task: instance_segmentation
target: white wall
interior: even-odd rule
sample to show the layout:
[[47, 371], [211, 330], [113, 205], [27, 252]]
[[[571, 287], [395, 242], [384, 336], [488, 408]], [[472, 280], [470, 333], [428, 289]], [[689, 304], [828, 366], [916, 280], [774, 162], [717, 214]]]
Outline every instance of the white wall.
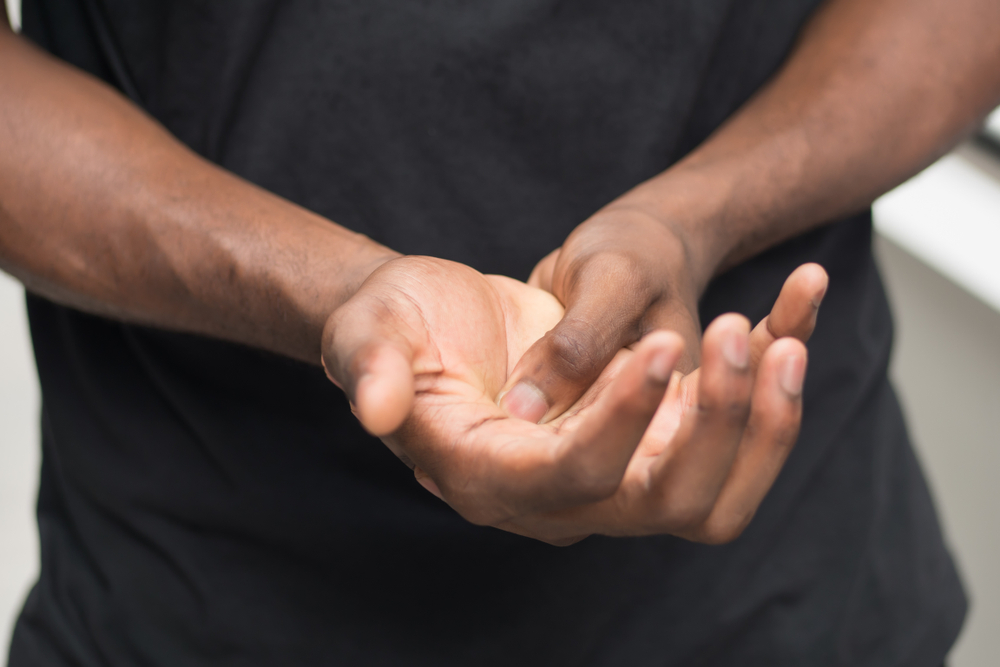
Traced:
[[[908, 415], [915, 444], [923, 461], [972, 600], [971, 612], [952, 657], [953, 666], [976, 667], [999, 664], [997, 631], [1000, 627], [1000, 484], [1000, 362], [1000, 158], [968, 143], [878, 201], [875, 207], [876, 226], [883, 238], [876, 247], [895, 308], [898, 334], [892, 373]], [[992, 117], [1000, 121], [1000, 109]]]
[[993, 667], [1000, 664], [1000, 569], [1000, 421], [1000, 314], [969, 294], [890, 241], [880, 237], [876, 250], [894, 308], [897, 334], [891, 373], [909, 422], [913, 440], [937, 502], [948, 539], [972, 599], [969, 617], [948, 663], [953, 667]]
[[[33, 510], [39, 465], [38, 390], [23, 304], [23, 291], [19, 284], [0, 271], [0, 664], [6, 665], [9, 637], [16, 614], [31, 583], [38, 574], [38, 543]], [[16, 29], [20, 24], [20, 0], [5, 0], [9, 16]]]
[[9, 13], [8, 15], [16, 28], [20, 25], [20, 15], [21, 17], [20, 9], [21, 5], [20, 0], [5, 0]]
[[9, 635], [15, 615], [31, 582], [37, 576], [38, 566], [37, 532], [34, 517], [34, 498], [36, 494], [39, 462], [38, 389], [28, 332], [22, 290], [17, 282], [0, 271], [0, 657], [0, 664], [5, 664]]

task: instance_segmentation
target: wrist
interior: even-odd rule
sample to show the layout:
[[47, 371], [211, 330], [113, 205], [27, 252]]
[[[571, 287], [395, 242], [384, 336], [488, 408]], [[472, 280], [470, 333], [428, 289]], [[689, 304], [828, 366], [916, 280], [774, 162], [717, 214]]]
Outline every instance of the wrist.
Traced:
[[[631, 273], [651, 286], [657, 299], [676, 298], [695, 302], [707, 281], [702, 281], [698, 270], [698, 248], [684, 228], [640, 202], [619, 199], [603, 208], [578, 227], [562, 246], [560, 261], [563, 265], [581, 267], [585, 263], [602, 255], [622, 260], [615, 264], [633, 267]], [[566, 271], [566, 278], [572, 278], [572, 271]]]
[[323, 330], [332, 314], [355, 295], [372, 273], [384, 264], [402, 255], [361, 234], [352, 232], [320, 218], [322, 228], [317, 230], [322, 238], [311, 250], [312, 259], [309, 274], [304, 270], [291, 277], [291, 283], [287, 293], [293, 296], [293, 308], [302, 324], [302, 352], [294, 355], [311, 363], [318, 363], [320, 358]]
[[399, 254], [366, 237], [248, 183], [213, 168], [207, 174], [215, 177], [210, 195], [199, 191], [178, 200], [199, 202], [199, 206], [162, 207], [157, 209], [170, 220], [165, 226], [179, 239], [199, 238], [198, 244], [184, 243], [180, 255], [200, 315], [193, 329], [269, 350], [310, 363], [319, 363], [322, 328], [330, 314], [351, 298], [374, 270]]
[[733, 235], [726, 233], [726, 220], [735, 215], [728, 195], [731, 191], [723, 174], [708, 173], [696, 168], [689, 168], [682, 162], [669, 170], [639, 185], [608, 205], [600, 212], [617, 211], [628, 213], [633, 220], [645, 219], [655, 223], [659, 230], [655, 237], [662, 246], [664, 236], [678, 249], [675, 253], [696, 297], [700, 297], [713, 277], [725, 267], [728, 258], [741, 241]]

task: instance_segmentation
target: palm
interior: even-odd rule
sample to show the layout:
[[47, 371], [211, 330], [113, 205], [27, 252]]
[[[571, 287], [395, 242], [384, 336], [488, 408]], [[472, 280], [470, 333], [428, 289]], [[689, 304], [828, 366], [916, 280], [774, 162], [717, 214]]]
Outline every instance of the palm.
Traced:
[[[394, 400], [390, 393], [375, 390], [369, 393], [385, 398], [365, 398], [365, 392], [354, 391], [357, 412], [365, 425], [385, 423], [392, 426], [373, 429], [400, 458], [447, 483], [450, 499], [470, 519], [492, 523], [508, 517], [517, 496], [527, 493], [542, 507], [564, 506], [563, 497], [545, 499], [546, 475], [551, 473], [570, 436], [592, 411], [594, 392], [588, 393], [569, 417], [543, 426], [508, 417], [497, 405], [497, 395], [524, 351], [562, 318], [563, 309], [551, 294], [505, 277], [483, 275], [463, 265], [430, 258], [405, 258], [388, 263], [375, 272], [335, 319], [333, 347], [341, 349], [333, 373], [348, 380], [371, 374], [358, 366], [381, 363], [363, 349], [373, 327], [385, 327], [405, 339], [397, 343], [412, 374], [412, 403], [395, 408], [402, 421], [383, 417]], [[478, 511], [480, 502], [461, 503], [461, 486], [476, 486], [476, 496], [486, 492], [497, 500], [490, 511]], [[624, 465], [632, 451], [617, 454]], [[498, 479], [496, 470], [508, 471]]]
[[[727, 391], [747, 406], [754, 372], [724, 370], [719, 359], [722, 338], [735, 334], [746, 339], [746, 328], [739, 316], [723, 316], [705, 332], [706, 367], [683, 378], [675, 372], [668, 392], [666, 381], [684, 346], [677, 335], [653, 333], [633, 350], [622, 349], [583, 396], [560, 416], [542, 426], [508, 416], [497, 404], [497, 396], [524, 352], [562, 318], [563, 308], [549, 293], [501, 276], [485, 276], [465, 266], [444, 260], [406, 257], [388, 263], [375, 272], [352, 299], [330, 318], [324, 360], [333, 378], [351, 394], [360, 420], [417, 472], [418, 479], [468, 519], [558, 543], [570, 542], [592, 532], [635, 534], [653, 532], [692, 533], [686, 521], [662, 510], [688, 506], [687, 489], [700, 504], [724, 497], [733, 484], [738, 513], [743, 511], [743, 496], [763, 497], [774, 460], [782, 461], [787, 448], [735, 477], [761, 479], [764, 485], [726, 482], [727, 473], [738, 466], [743, 428], [715, 410], [688, 410], [694, 399], [719, 398]], [[767, 398], [761, 405], [782, 401], [783, 407], [762, 409], [755, 432], [778, 443], [767, 447], [777, 451], [789, 444], [774, 436], [768, 421], [795, 419], [797, 400]], [[777, 396], [775, 373], [777, 354], [768, 365], [766, 392]], [[765, 463], [767, 475], [758, 474]]]
[[420, 462], [443, 457], [486, 460], [502, 451], [508, 453], [517, 448], [530, 448], [534, 440], [551, 438], [554, 430], [509, 417], [497, 406], [497, 395], [526, 348], [558, 322], [564, 310], [551, 294], [505, 277], [483, 275], [464, 266], [439, 260], [420, 259], [420, 275], [415, 278], [409, 265], [378, 278], [391, 285], [400, 300], [395, 311], [412, 311], [403, 317], [421, 332], [422, 343], [414, 348], [414, 400], [411, 413], [398, 430], [382, 438], [393, 451], [406, 453], [412, 460]]

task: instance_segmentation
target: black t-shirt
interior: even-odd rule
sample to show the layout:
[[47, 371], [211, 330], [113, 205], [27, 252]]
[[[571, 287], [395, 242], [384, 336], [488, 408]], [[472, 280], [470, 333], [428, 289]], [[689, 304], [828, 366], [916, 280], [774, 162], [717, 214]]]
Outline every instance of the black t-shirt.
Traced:
[[[670, 537], [615, 539], [595, 537], [562, 549], [466, 522], [417, 485], [408, 469], [357, 425], [343, 396], [319, 369], [233, 344], [111, 321], [30, 297], [28, 304], [43, 396], [43, 462], [38, 509], [43, 568], [14, 632], [10, 667], [93, 665], [937, 665], [958, 633], [966, 604], [886, 375], [892, 322], [870, 250], [871, 219], [867, 212], [785, 243], [716, 279], [701, 302], [703, 322], [727, 310], [763, 318], [791, 269], [808, 260], [824, 265], [832, 280], [811, 349], [802, 437], [745, 535], [729, 545], [711, 548]], [[120, 88], [196, 152], [251, 181], [400, 251], [444, 257], [519, 278], [592, 212], [688, 153], [755, 91], [785, 58], [816, 0], [497, 0], [492, 2], [348, 0], [24, 0], [24, 32], [44, 48]]]

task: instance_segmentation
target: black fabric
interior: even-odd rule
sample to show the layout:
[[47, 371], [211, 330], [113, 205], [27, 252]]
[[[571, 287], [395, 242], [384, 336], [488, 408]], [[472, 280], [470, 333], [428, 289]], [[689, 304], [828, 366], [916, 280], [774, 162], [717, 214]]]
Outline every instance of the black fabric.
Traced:
[[[961, 626], [966, 603], [886, 375], [892, 322], [870, 250], [871, 218], [865, 213], [787, 242], [713, 282], [702, 302], [703, 322], [727, 310], [763, 318], [789, 272], [805, 260], [825, 265], [832, 280], [811, 349], [802, 437], [746, 534], [730, 545], [709, 548], [672, 538], [590, 539], [565, 550], [466, 523], [418, 486], [407, 469], [356, 424], [342, 395], [315, 368], [227, 343], [103, 320], [29, 296], [28, 305], [43, 395], [43, 466], [38, 508], [43, 567], [14, 632], [10, 667], [165, 665], [939, 665]], [[521, 278], [591, 212], [693, 149], [775, 71], [816, 2], [809, 0], [556, 1], [278, 1], [24, 0], [24, 32], [43, 47], [123, 90], [195, 151], [258, 184], [405, 253], [431, 254]]]

